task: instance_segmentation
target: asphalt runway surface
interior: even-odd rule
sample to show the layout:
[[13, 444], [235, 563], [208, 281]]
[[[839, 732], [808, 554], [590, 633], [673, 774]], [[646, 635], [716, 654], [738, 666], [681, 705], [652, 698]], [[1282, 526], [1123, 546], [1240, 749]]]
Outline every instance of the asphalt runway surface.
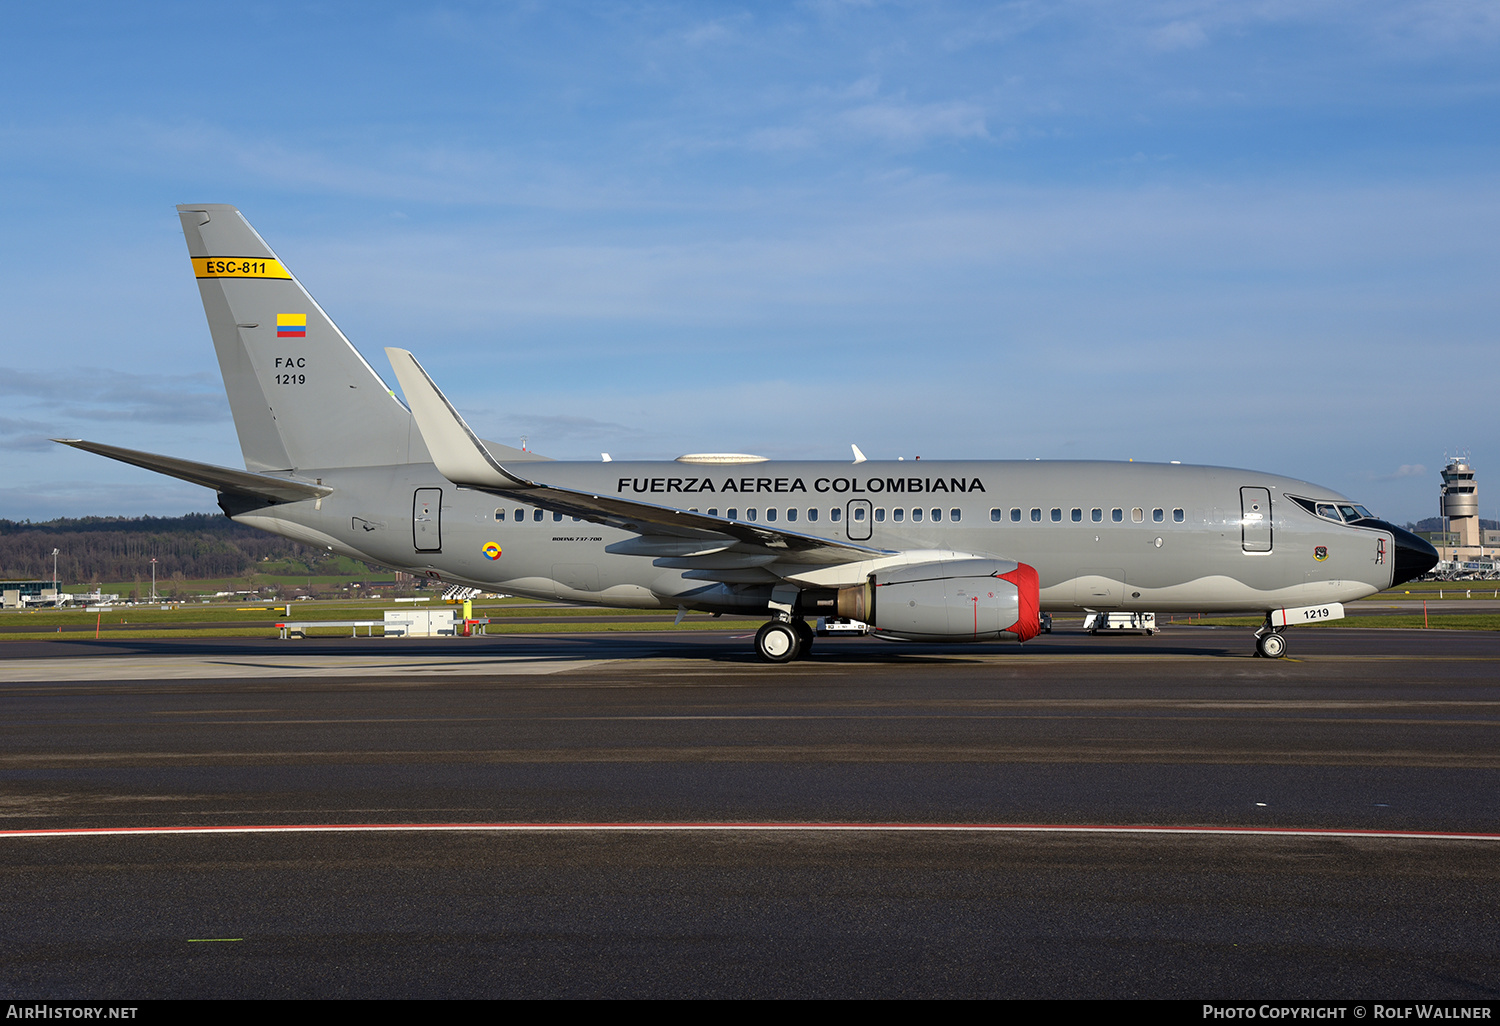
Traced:
[[777, 667], [755, 661], [745, 632], [402, 640], [21, 642], [0, 645], [0, 984], [9, 998], [643, 996], [1350, 998], [1495, 1000], [1500, 990], [1500, 633], [1319, 628], [1292, 633], [1289, 660], [1251, 659], [1248, 630], [1171, 627], [1153, 637], [1053, 634], [1023, 646], [936, 647], [821, 638], [811, 659]]

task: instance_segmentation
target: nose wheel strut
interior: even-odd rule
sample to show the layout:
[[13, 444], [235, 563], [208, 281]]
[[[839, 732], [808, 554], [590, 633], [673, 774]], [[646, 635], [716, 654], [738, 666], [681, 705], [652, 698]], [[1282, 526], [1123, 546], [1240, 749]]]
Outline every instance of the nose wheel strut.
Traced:
[[1280, 629], [1272, 628], [1269, 623], [1263, 627], [1255, 634], [1255, 656], [1274, 659], [1283, 657], [1286, 652], [1287, 642]]

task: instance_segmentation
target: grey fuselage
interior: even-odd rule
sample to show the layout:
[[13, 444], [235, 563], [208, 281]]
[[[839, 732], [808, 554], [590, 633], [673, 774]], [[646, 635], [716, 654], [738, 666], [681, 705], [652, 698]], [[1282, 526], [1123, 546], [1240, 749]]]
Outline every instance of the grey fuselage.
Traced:
[[[714, 559], [691, 561], [609, 551], [641, 540], [638, 534], [551, 512], [527, 502], [524, 488], [509, 497], [454, 486], [429, 463], [298, 471], [334, 490], [321, 499], [225, 510], [242, 522], [356, 558], [440, 580], [535, 598], [628, 607], [764, 612], [771, 586], [784, 581], [807, 587], [848, 587], [880, 567], [962, 554], [1016, 560], [1036, 567], [1045, 610], [1257, 611], [1359, 599], [1392, 586], [1401, 531], [1378, 519], [1346, 524], [1319, 517], [1289, 498], [1348, 503], [1331, 489], [1277, 475], [1214, 467], [1138, 463], [969, 461], [764, 462], [729, 465], [561, 461], [544, 463], [547, 484], [778, 527], [887, 551], [835, 566], [783, 565], [736, 544]], [[1251, 507], [1266, 497], [1269, 510]]]

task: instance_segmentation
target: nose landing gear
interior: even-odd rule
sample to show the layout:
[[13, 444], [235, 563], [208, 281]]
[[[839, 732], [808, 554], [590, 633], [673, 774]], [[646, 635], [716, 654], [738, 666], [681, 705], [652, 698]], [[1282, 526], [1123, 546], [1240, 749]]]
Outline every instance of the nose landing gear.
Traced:
[[1259, 657], [1276, 659], [1285, 656], [1287, 641], [1281, 632], [1268, 624], [1255, 635], [1255, 654]]

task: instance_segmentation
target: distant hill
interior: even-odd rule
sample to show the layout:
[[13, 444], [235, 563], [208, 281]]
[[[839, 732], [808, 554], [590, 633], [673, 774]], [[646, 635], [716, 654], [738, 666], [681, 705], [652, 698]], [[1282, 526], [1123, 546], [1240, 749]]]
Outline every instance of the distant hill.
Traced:
[[[1408, 529], [1418, 532], [1437, 532], [1445, 530], [1443, 519], [1438, 517], [1431, 517], [1421, 520], [1414, 525], [1408, 524]], [[1481, 530], [1500, 530], [1500, 521], [1488, 520], [1480, 517], [1479, 522]]]
[[90, 517], [33, 523], [0, 519], [0, 579], [51, 579], [53, 570], [52, 548], [58, 548], [58, 579], [66, 585], [107, 581], [150, 581], [152, 557], [157, 558], [157, 581], [244, 577], [264, 561], [291, 561], [295, 572], [315, 574], [328, 571], [329, 553], [261, 532], [216, 513], [169, 518], [153, 517], [129, 518]]

